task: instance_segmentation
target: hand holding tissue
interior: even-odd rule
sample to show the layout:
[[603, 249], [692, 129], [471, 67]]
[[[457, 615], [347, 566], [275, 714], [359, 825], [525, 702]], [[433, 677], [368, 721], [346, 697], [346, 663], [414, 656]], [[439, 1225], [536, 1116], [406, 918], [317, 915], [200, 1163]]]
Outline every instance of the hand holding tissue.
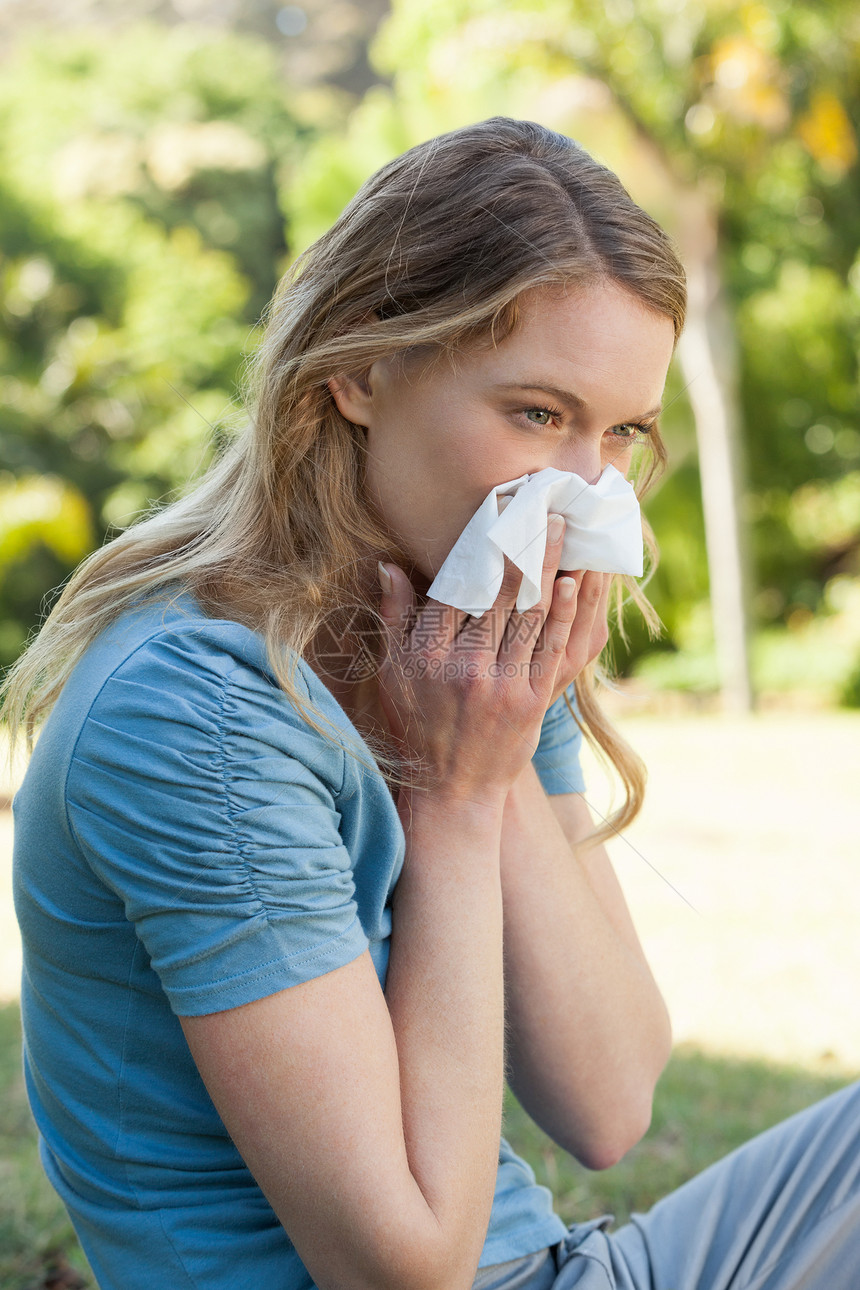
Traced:
[[633, 487], [619, 471], [608, 465], [593, 486], [576, 474], [549, 468], [499, 485], [490, 492], [453, 547], [429, 589], [429, 597], [479, 617], [494, 604], [503, 579], [505, 555], [523, 574], [515, 606], [522, 613], [539, 603], [549, 513], [562, 514], [566, 527], [559, 568], [566, 571], [585, 570], [641, 575], [643, 571], [643, 547], [640, 509]]

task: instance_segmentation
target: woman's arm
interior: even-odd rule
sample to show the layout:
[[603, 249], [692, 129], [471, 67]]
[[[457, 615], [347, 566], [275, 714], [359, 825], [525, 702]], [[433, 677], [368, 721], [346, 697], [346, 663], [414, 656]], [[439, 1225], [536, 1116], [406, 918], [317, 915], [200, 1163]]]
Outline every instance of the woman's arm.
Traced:
[[670, 1054], [671, 1036], [667, 1012], [645, 958], [612, 866], [602, 845], [574, 855], [571, 846], [594, 827], [587, 807], [578, 793], [547, 797], [531, 764], [520, 775], [506, 800], [501, 847], [509, 1074], [511, 1085], [526, 1109], [552, 1138], [590, 1168], [605, 1168], [618, 1160], [648, 1129], [654, 1085]]
[[369, 954], [328, 974], [241, 1008], [182, 1021], [189, 1047], [221, 1117], [320, 1290], [464, 1290], [472, 1283], [490, 1214], [498, 1157], [503, 1077], [503, 1023], [499, 846], [502, 806], [478, 807], [440, 797], [413, 802], [407, 861], [398, 888], [385, 1003]]

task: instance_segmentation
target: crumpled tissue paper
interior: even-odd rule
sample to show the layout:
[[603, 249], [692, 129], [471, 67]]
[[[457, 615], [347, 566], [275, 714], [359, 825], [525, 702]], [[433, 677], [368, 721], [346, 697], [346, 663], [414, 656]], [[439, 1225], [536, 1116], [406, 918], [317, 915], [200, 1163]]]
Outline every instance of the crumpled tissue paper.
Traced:
[[428, 590], [429, 597], [479, 617], [494, 604], [503, 579], [505, 555], [523, 573], [515, 607], [522, 613], [540, 602], [542, 566], [546, 547], [548, 514], [562, 514], [566, 527], [559, 569], [567, 571], [585, 570], [641, 575], [643, 571], [643, 546], [640, 508], [632, 485], [610, 464], [595, 484], [589, 484], [576, 474], [550, 468], [506, 482], [493, 488], [457, 540]]

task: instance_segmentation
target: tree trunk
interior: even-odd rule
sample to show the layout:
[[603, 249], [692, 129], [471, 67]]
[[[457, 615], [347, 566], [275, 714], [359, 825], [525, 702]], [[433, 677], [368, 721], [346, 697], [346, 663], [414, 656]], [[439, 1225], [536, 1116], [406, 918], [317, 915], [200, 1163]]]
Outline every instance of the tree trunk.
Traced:
[[712, 206], [701, 193], [689, 192], [681, 198], [680, 243], [687, 271], [689, 296], [687, 322], [677, 350], [696, 426], [715, 640], [724, 708], [737, 712], [749, 712], [753, 704], [748, 645], [745, 548], [740, 507], [741, 498], [736, 349], [732, 324], [721, 286], [718, 258], [717, 218]]

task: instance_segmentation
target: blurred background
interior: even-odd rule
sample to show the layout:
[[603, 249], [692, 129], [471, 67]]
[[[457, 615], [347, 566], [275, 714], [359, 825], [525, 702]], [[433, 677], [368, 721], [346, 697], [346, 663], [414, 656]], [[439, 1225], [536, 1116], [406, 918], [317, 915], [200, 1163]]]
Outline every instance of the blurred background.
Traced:
[[860, 339], [860, 207], [857, 124], [860, 105], [860, 15], [851, 0], [635, 0], [433, 0], [307, 0], [302, 6], [247, 0], [3, 0], [0, 17], [0, 666], [13, 660], [39, 617], [43, 599], [91, 548], [197, 471], [239, 410], [238, 382], [273, 286], [292, 258], [326, 228], [368, 173], [396, 153], [434, 133], [496, 113], [531, 117], [574, 136], [619, 172], [635, 197], [669, 228], [681, 246], [691, 279], [691, 320], [673, 372], [665, 423], [672, 464], [647, 509], [664, 553], [652, 594], [667, 630], [656, 644], [635, 628], [617, 667], [651, 693], [722, 694], [725, 706], [744, 709], [754, 688], [761, 703], [860, 706], [860, 415], [857, 380]]
[[[493, 113], [532, 118], [575, 137], [610, 166], [679, 243], [690, 277], [690, 320], [670, 376], [664, 425], [671, 465], [645, 506], [663, 554], [650, 591], [666, 629], [654, 642], [631, 620], [629, 646], [615, 645], [621, 687], [609, 703], [651, 772], [646, 811], [611, 854], [672, 1015], [679, 1047], [659, 1088], [652, 1131], [621, 1165], [590, 1176], [540, 1136], [512, 1103], [506, 1132], [556, 1194], [565, 1220], [642, 1208], [717, 1156], [860, 1071], [857, 822], [857, 768], [860, 764], [860, 13], [854, 0], [312, 0], [0, 0], [0, 669], [13, 661], [60, 584], [85, 554], [201, 469], [241, 416], [241, 378], [274, 285], [295, 256], [329, 225], [368, 174], [412, 143]], [[10, 894], [11, 798], [24, 761], [0, 773], [0, 1290], [90, 1290], [87, 1265], [39, 1165], [20, 1075], [19, 948]], [[587, 798], [598, 815], [608, 811], [610, 792], [589, 760]]]

